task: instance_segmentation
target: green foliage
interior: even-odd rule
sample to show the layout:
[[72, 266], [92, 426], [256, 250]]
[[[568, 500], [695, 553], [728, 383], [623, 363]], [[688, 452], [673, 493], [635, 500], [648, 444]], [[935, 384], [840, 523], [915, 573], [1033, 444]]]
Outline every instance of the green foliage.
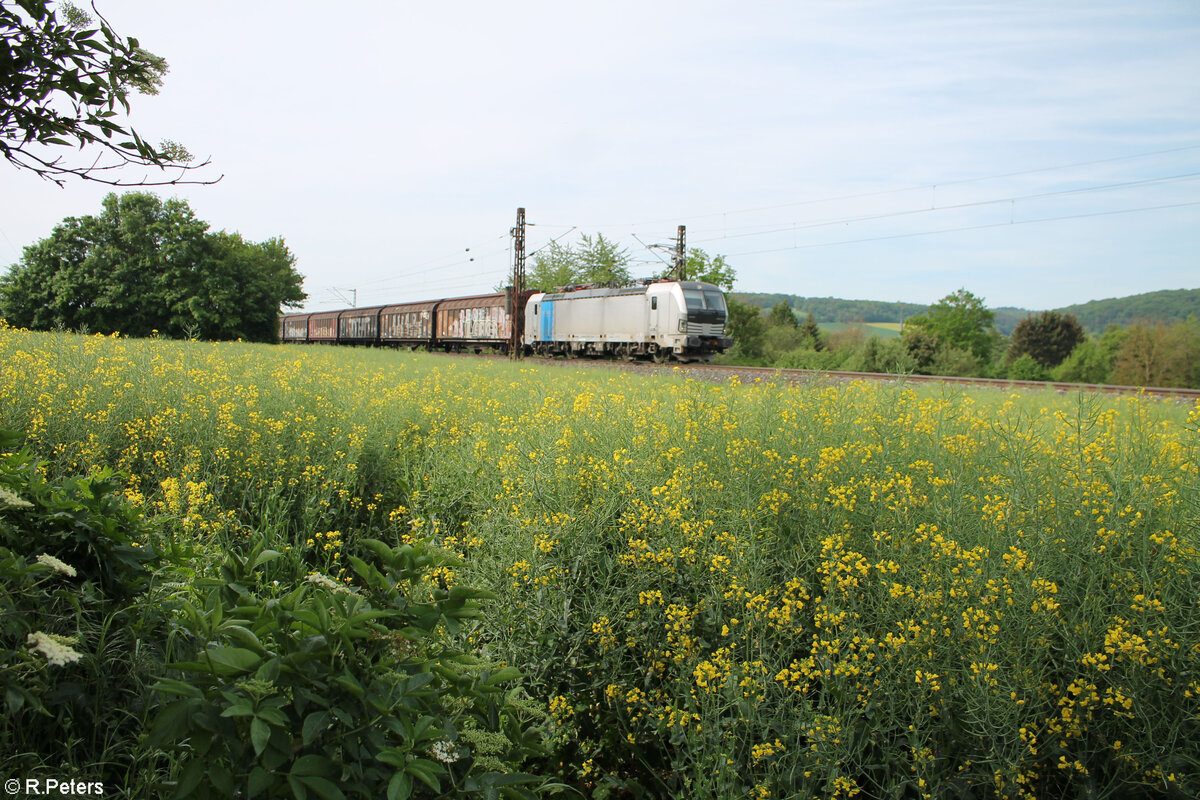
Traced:
[[[736, 277], [736, 270], [727, 263], [725, 256], [721, 255], [711, 256], [705, 251], [699, 248], [689, 248], [686, 261], [684, 279], [688, 280], [706, 282], [718, 286], [727, 292], [732, 290]], [[675, 269], [670, 267], [661, 271], [656, 277], [665, 279], [675, 277]]]
[[165, 202], [146, 192], [107, 195], [101, 215], [66, 219], [49, 237], [25, 248], [23, 257], [0, 281], [0, 311], [12, 324], [39, 330], [65, 328], [145, 337], [157, 332], [168, 336], [274, 341], [278, 334], [277, 310], [282, 305], [297, 305], [305, 298], [293, 256], [280, 238], [258, 244], [245, 241], [239, 234], [209, 233], [207, 223], [197, 219], [186, 202], [174, 198]]
[[620, 286], [629, 285], [633, 280], [628, 268], [630, 258], [627, 250], [599, 234], [593, 236], [584, 234], [576, 245], [564, 245], [554, 241], [533, 256], [532, 263], [527, 274], [527, 287], [539, 291], [551, 291], [558, 286], [592, 283]]
[[[114, 169], [127, 166], [179, 170], [177, 178], [149, 182], [144, 176], [136, 183], [178, 183], [193, 166], [186, 150], [172, 141], [153, 147], [117, 116], [128, 111], [132, 92], [156, 93], [168, 68], [164, 60], [140, 47], [137, 39], [121, 37], [101, 18], [94, 28], [92, 18], [67, 2], [54, 9], [51, 0], [21, 0], [0, 4], [0, 126], [0, 152], [12, 164], [63, 185], [67, 175], [116, 186], [122, 183], [109, 177]], [[58, 147], [91, 152], [74, 165], [48, 149]]]
[[731, 296], [727, 298], [727, 316], [726, 329], [734, 343], [732, 357], [756, 359], [764, 356], [766, 325], [758, 307], [743, 303]]
[[1200, 323], [1191, 321], [1168, 326], [1161, 323], [1137, 323], [1123, 330], [1119, 351], [1116, 355], [1111, 380], [1119, 384], [1170, 387], [1200, 387]]
[[809, 347], [802, 347], [785, 353], [776, 360], [774, 365], [782, 369], [835, 370], [841, 370], [850, 353], [845, 351], [827, 350], [819, 350]]
[[1040, 366], [1047, 369], [1058, 366], [1087, 336], [1077, 319], [1071, 315], [1053, 311], [1046, 311], [1025, 318], [1016, 326], [1012, 333], [1007, 356], [1007, 360], [1010, 364], [1026, 353]]
[[[1158, 321], [1169, 324], [1186, 320], [1190, 316], [1200, 316], [1200, 289], [1160, 291], [1126, 297], [1095, 301], [1061, 308], [1057, 311], [1077, 318], [1087, 331], [1098, 333], [1111, 325], [1128, 325], [1140, 320]], [[911, 303], [800, 296], [791, 294], [738, 292], [738, 299], [766, 310], [781, 302], [791, 305], [798, 314], [813, 313], [826, 324], [837, 322], [884, 322], [901, 323], [912, 317], [925, 312], [926, 306]], [[1024, 309], [1007, 307], [993, 309], [995, 329], [1006, 335], [1011, 334], [1019, 322], [1032, 313]]]
[[[624, 286], [633, 282], [628, 251], [600, 234], [594, 236], [583, 234], [577, 244], [562, 244], [556, 241], [539, 250], [532, 258], [527, 273], [527, 287], [539, 291], [551, 291], [556, 287], [592, 283]], [[685, 269], [685, 279], [712, 283], [727, 291], [732, 288], [736, 273], [722, 255], [710, 256], [700, 248], [690, 248]], [[654, 277], [662, 279], [675, 279], [674, 268], [666, 268]]]
[[1167, 325], [1185, 321], [1192, 316], [1200, 316], [1200, 289], [1180, 289], [1159, 291], [1124, 297], [1100, 300], [1065, 307], [1059, 310], [1075, 316], [1088, 331], [1098, 332], [1112, 325], [1127, 326], [1140, 321], [1160, 322]]
[[939, 347], [939, 340], [936, 335], [925, 327], [920, 325], [906, 325], [902, 333], [901, 342], [915, 373], [920, 374], [933, 374], [933, 366]]
[[1010, 379], [1028, 381], [1044, 381], [1050, 377], [1050, 372], [1029, 353], [1025, 353], [1012, 361], [1007, 370], [1007, 374]]
[[862, 300], [847, 300], [835, 298], [807, 297], [787, 294], [738, 292], [737, 297], [741, 301], [767, 310], [782, 302], [791, 306], [797, 314], [812, 313], [825, 322], [884, 322], [899, 323], [924, 311], [927, 307], [921, 304]]
[[896, 374], [907, 374], [915, 372], [916, 362], [908, 353], [902, 341], [898, 338], [884, 340], [873, 336], [867, 338], [860, 346], [853, 359], [848, 361], [844, 366], [848, 370]]
[[942, 346], [937, 349], [930, 365], [931, 374], [947, 376], [981, 377], [983, 373], [983, 365], [973, 352], [965, 349], [951, 346]]
[[807, 347], [816, 350], [820, 350], [824, 349], [824, 339], [813, 315], [810, 311], [806, 317], [805, 321], [797, 327], [800, 337]]
[[0, 428], [0, 684], [5, 712], [0, 720], [0, 774], [29, 776], [73, 774], [124, 786], [135, 762], [145, 696], [157, 661], [154, 643], [162, 637], [164, 618], [153, 608], [138, 609], [133, 602], [146, 586], [157, 555], [145, 542], [145, 524], [120, 492], [121, 481], [109, 472], [48, 482], [41, 476], [44, 468], [25, 451], [13, 451], [19, 437]]
[[1113, 356], [1105, 352], [1098, 342], [1089, 339], [1080, 343], [1063, 362], [1053, 369], [1051, 373], [1054, 380], [1097, 384], [1108, 383], [1113, 364]]
[[281, 554], [257, 546], [244, 556], [230, 555], [216, 578], [200, 580], [168, 601], [177, 613], [177, 629], [171, 644], [170, 675], [156, 685], [162, 697], [147, 743], [177, 754], [175, 798], [290, 797], [306, 798], [481, 796], [531, 797], [537, 778], [518, 772], [519, 765], [542, 750], [534, 712], [513, 697], [510, 686], [518, 671], [489, 665], [454, 647], [447, 637], [477, 619], [488, 593], [458, 586], [446, 590], [422, 584], [427, 572], [447, 564], [448, 555], [422, 543], [392, 547], [376, 540], [363, 540], [364, 558], [350, 557], [354, 581], [342, 583], [315, 572], [306, 576], [276, 561]]
[[780, 303], [771, 308], [768, 314], [766, 320], [768, 326], [797, 328], [800, 324], [790, 306], [785, 303]]
[[995, 314], [983, 305], [983, 300], [963, 288], [948, 295], [929, 307], [925, 314], [913, 317], [906, 321], [905, 328], [922, 327], [935, 336], [941, 345], [970, 351], [979, 362], [985, 363], [990, 360], [997, 336], [993, 322]]
[[572, 285], [581, 282], [576, 261], [576, 255], [570, 246], [553, 242], [533, 256], [532, 263], [527, 272], [527, 288], [537, 291], [552, 291], [555, 287]]
[[630, 258], [627, 250], [598, 233], [593, 237], [584, 233], [576, 250], [582, 282], [608, 284], [622, 286], [631, 283], [632, 279], [628, 266]]

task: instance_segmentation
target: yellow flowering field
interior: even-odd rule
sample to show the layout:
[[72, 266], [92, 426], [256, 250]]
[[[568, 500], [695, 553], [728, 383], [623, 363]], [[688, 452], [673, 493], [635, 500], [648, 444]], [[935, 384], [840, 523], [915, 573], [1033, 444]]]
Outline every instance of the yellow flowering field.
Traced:
[[544, 767], [589, 796], [734, 797], [1194, 797], [1200, 793], [1200, 409], [1147, 399], [876, 384], [740, 384], [383, 351], [127, 340], [0, 329], [0, 423], [25, 431], [32, 448], [64, 472], [108, 465], [127, 473], [126, 496], [208, 558], [261, 540], [335, 579], [362, 538], [428, 539], [461, 557], [435, 580], [483, 587], [500, 596], [470, 635], [471, 648], [523, 670], [525, 692], [542, 705], [554, 748]]

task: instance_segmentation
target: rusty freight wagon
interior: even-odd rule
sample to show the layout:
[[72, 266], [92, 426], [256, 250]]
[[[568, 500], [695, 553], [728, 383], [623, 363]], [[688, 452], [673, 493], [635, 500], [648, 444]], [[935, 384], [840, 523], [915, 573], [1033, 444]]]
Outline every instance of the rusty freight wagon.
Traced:
[[338, 332], [338, 318], [341, 312], [334, 311], [310, 314], [308, 321], [307, 342], [337, 342]]
[[434, 329], [434, 313], [441, 301], [423, 302], [391, 305], [383, 307], [379, 316], [379, 340], [381, 344], [415, 347], [432, 344]]
[[[439, 303], [436, 310], [436, 346], [457, 351], [470, 349], [478, 352], [485, 348], [507, 349], [513, 342], [512, 313], [513, 305], [507, 292], [444, 300]], [[519, 310], [530, 293], [522, 293], [521, 301], [515, 307]]]
[[496, 349], [507, 351], [515, 344], [513, 324], [514, 308], [517, 316], [517, 333], [520, 333], [520, 313], [532, 292], [523, 292], [515, 305], [507, 292], [468, 297], [321, 312], [283, 315], [280, 319], [280, 339], [284, 342], [336, 343], [354, 345], [377, 345], [440, 348], [450, 351]]

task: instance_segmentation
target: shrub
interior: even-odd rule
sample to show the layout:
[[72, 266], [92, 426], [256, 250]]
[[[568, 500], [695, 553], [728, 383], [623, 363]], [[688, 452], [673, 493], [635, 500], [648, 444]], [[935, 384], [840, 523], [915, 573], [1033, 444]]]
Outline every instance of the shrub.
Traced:
[[1009, 366], [1007, 372], [1009, 378], [1013, 380], [1042, 381], [1049, 379], [1049, 372], [1028, 353], [1024, 353], [1015, 359]]
[[231, 555], [216, 578], [203, 580], [169, 600], [179, 614], [171, 653], [182, 657], [156, 686], [163, 698], [148, 742], [178, 756], [175, 797], [384, 797], [395, 800], [418, 796], [464, 795], [530, 797], [537, 778], [517, 771], [525, 759], [543, 752], [535, 724], [544, 716], [508, 687], [519, 672], [482, 662], [452, 645], [447, 638], [480, 613], [477, 601], [490, 595], [464, 587], [432, 588], [422, 582], [427, 572], [446, 564], [451, 557], [420, 542], [392, 547], [375, 540], [364, 540], [371, 560], [350, 557], [356, 583], [353, 587], [318, 573], [299, 574], [261, 546], [244, 556]]
[[138, 609], [133, 603], [147, 582], [156, 553], [143, 544], [147, 526], [119, 492], [120, 478], [108, 471], [50, 482], [41, 477], [44, 468], [25, 451], [14, 450], [21, 437], [0, 428], [0, 691], [4, 692], [5, 713], [0, 723], [0, 772], [32, 778], [44, 772], [61, 777], [68, 769], [81, 778], [97, 778], [110, 785], [127, 785], [148, 684], [153, 681], [156, 662], [154, 642], [160, 638], [163, 618], [151, 609]]

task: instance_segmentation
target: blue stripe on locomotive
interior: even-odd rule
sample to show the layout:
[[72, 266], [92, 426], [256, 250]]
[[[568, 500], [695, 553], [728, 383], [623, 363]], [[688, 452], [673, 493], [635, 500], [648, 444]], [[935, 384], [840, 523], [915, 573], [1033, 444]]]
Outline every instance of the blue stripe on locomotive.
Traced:
[[539, 341], [548, 342], [553, 340], [553, 313], [554, 305], [553, 301], [549, 301], [543, 300], [540, 304], [540, 316]]

